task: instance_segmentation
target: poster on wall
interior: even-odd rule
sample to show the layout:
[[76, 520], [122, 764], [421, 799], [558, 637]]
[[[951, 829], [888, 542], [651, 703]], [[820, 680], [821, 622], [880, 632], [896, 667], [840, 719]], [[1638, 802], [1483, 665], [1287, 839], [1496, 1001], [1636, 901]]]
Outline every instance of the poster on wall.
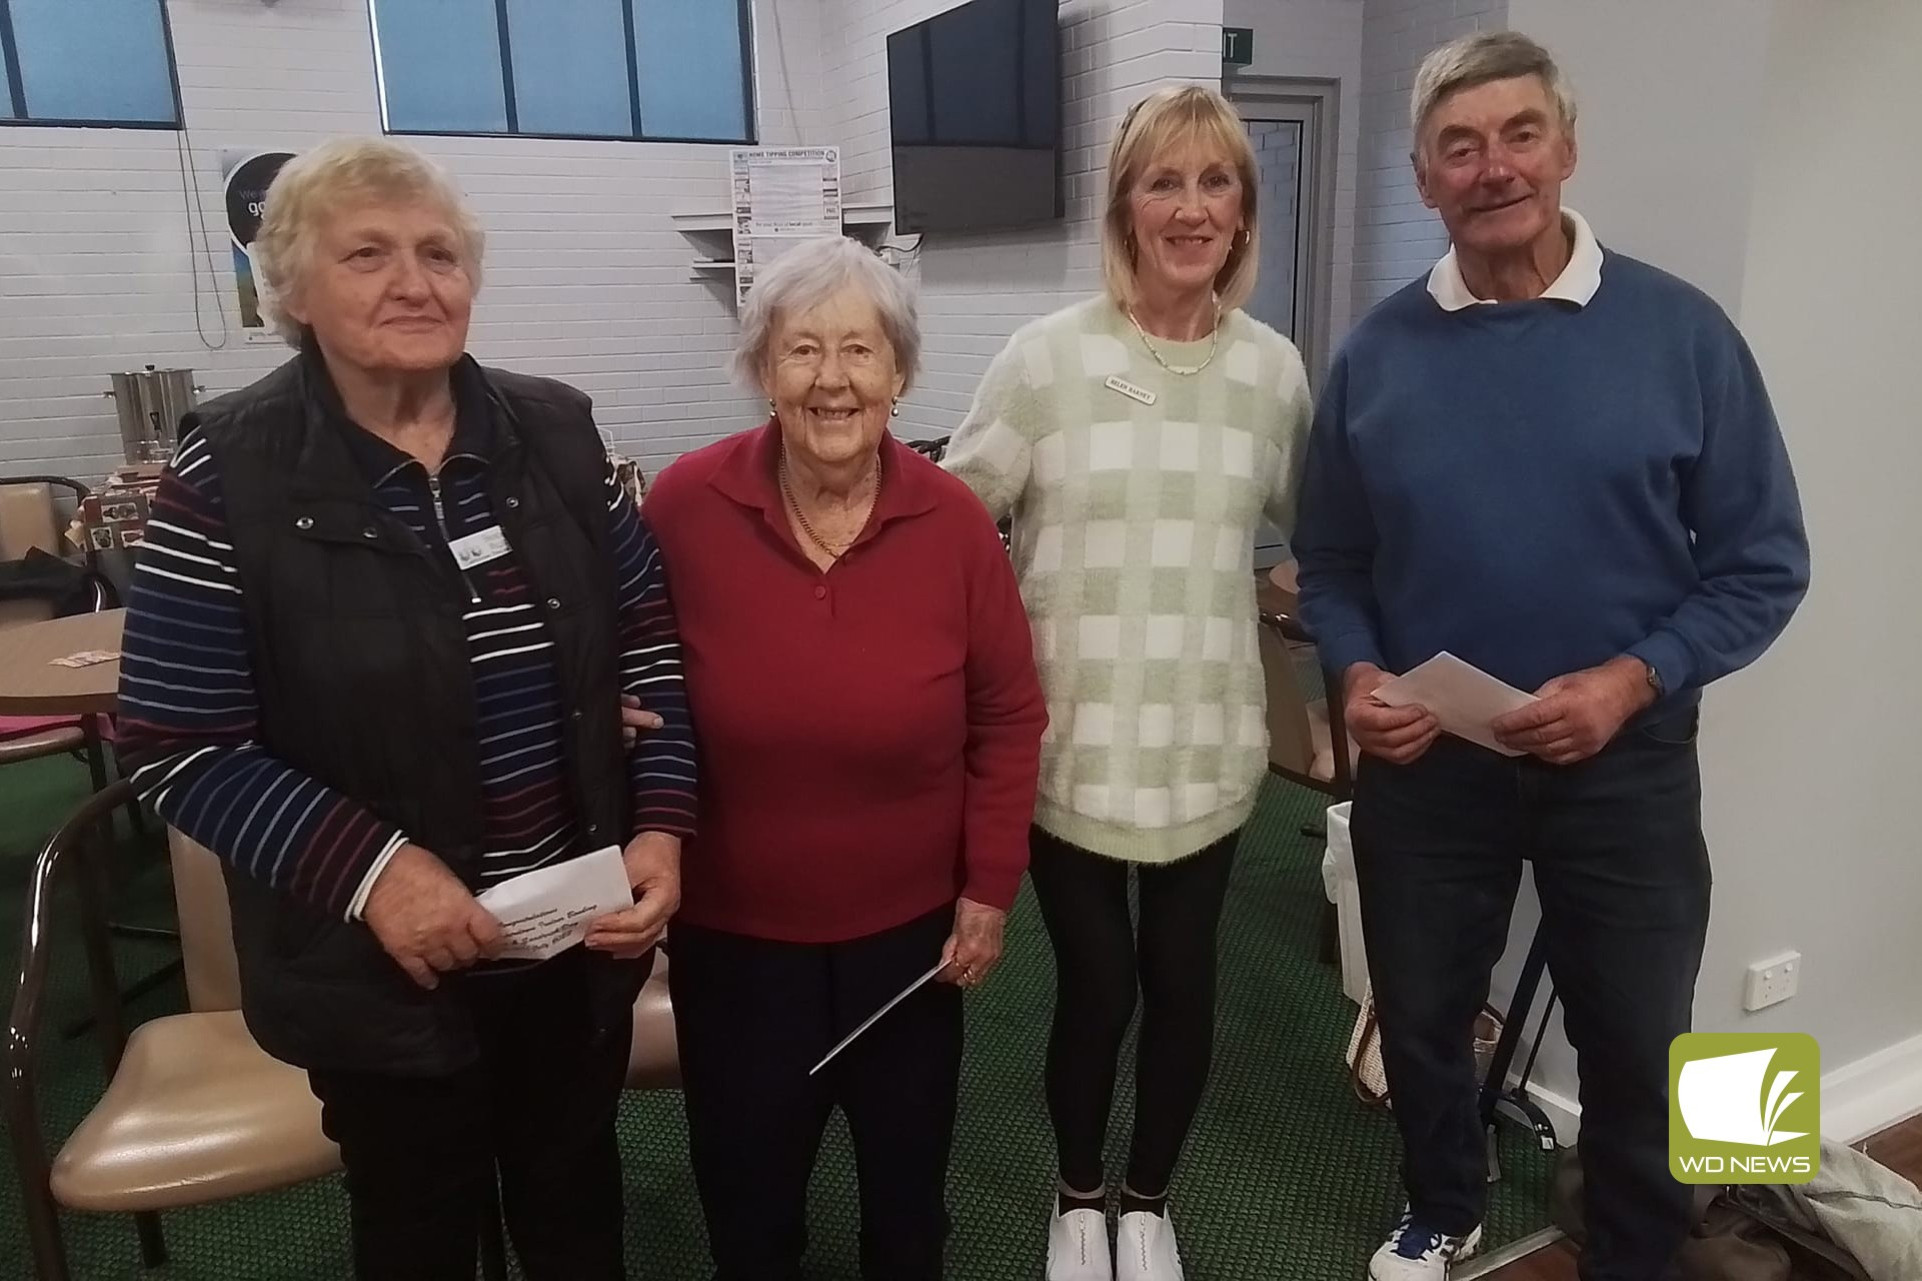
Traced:
[[254, 268], [251, 248], [264, 214], [267, 189], [282, 167], [295, 155], [285, 151], [223, 150], [222, 155], [225, 202], [231, 241], [242, 330], [249, 343], [276, 342], [280, 339], [266, 324], [261, 296], [264, 286]]
[[840, 233], [842, 217], [838, 147], [763, 147], [730, 149], [730, 170], [734, 228], [737, 305], [743, 304], [752, 285], [757, 266], [765, 266], [784, 249], [806, 237]]

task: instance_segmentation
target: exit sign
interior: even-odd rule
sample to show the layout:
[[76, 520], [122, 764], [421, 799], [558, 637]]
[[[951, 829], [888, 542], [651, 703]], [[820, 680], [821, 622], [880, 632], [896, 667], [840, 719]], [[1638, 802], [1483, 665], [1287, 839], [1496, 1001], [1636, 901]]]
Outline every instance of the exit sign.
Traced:
[[1222, 31], [1223, 37], [1222, 59], [1225, 64], [1236, 66], [1247, 66], [1252, 64], [1253, 33], [1251, 28], [1239, 27], [1224, 27]]

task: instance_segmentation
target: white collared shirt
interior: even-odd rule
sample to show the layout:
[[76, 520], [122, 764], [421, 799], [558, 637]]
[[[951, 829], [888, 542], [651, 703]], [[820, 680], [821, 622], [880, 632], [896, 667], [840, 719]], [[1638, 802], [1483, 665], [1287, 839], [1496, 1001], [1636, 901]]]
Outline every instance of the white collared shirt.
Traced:
[[[1599, 289], [1604, 255], [1588, 223], [1574, 210], [1564, 207], [1561, 213], [1571, 241], [1571, 255], [1563, 270], [1539, 297], [1566, 300], [1584, 308]], [[1462, 276], [1455, 250], [1452, 246], [1429, 273], [1427, 290], [1443, 309], [1452, 312], [1477, 304], [1493, 304], [1499, 300], [1479, 298], [1470, 291]]]

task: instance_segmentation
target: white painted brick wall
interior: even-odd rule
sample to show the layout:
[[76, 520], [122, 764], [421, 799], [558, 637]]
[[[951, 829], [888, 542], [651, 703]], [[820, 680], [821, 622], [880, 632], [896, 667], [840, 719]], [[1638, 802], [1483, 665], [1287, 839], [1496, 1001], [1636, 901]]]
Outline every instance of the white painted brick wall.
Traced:
[[1447, 247], [1446, 233], [1435, 214], [1421, 204], [1410, 168], [1411, 133], [1408, 123], [1408, 102], [1415, 72], [1426, 53], [1445, 41], [1477, 31], [1503, 29], [1508, 23], [1508, 0], [1365, 0], [1362, 47], [1362, 87], [1352, 276], [1355, 318], [1430, 268]]
[[1337, 142], [1335, 191], [1330, 244], [1329, 350], [1338, 344], [1351, 325], [1355, 275], [1355, 220], [1361, 116], [1364, 0], [1225, 0], [1223, 23], [1253, 30], [1254, 60], [1239, 74], [1329, 80], [1337, 82]]
[[[944, 434], [959, 425], [989, 360], [1019, 324], [1100, 290], [1097, 232], [1110, 136], [1129, 105], [1161, 83], [1180, 80], [1219, 84], [1221, 0], [1062, 0], [1063, 120], [1067, 218], [1030, 229], [974, 235], [932, 234], [924, 238], [917, 262], [925, 356], [922, 379], [903, 404], [901, 424], [908, 434]], [[953, 6], [954, 0], [823, 0], [821, 43], [830, 130], [842, 147], [844, 181], [851, 201], [892, 201], [885, 47], [888, 34]]]
[[829, 145], [823, 138], [827, 125], [827, 104], [830, 87], [820, 73], [823, 55], [821, 41], [823, 0], [754, 0], [756, 35], [757, 116], [761, 129], [760, 140], [767, 145], [798, 143]]
[[[273, 7], [234, 0], [169, 0], [188, 133], [22, 128], [0, 131], [0, 467], [100, 476], [120, 458], [107, 374], [147, 364], [196, 368], [209, 396], [247, 384], [287, 357], [284, 347], [247, 344], [237, 324], [218, 155], [226, 148], [298, 148], [337, 134], [379, 130], [378, 102], [365, 0], [308, 0]], [[676, 455], [759, 418], [759, 398], [731, 384], [725, 369], [736, 331], [730, 281], [692, 278], [686, 264], [709, 250], [673, 229], [671, 212], [726, 207], [725, 146], [424, 137], [414, 141], [453, 169], [489, 232], [488, 274], [470, 344], [480, 359], [571, 381], [594, 395], [602, 428], [654, 470]], [[1069, 218], [1014, 234], [929, 237], [919, 257], [928, 366], [901, 419], [908, 432], [953, 429], [989, 359], [1018, 324], [1099, 288], [1095, 228], [1109, 136], [1128, 104], [1165, 80], [1218, 81], [1221, 0], [1063, 0]], [[848, 201], [891, 200], [884, 36], [948, 6], [949, 0], [756, 0], [756, 72], [761, 141], [841, 144]], [[182, 197], [182, 154], [200, 194], [192, 204]]]
[[[237, 0], [169, 0], [188, 132], [22, 128], [0, 130], [0, 468], [101, 476], [120, 456], [113, 404], [102, 396], [109, 372], [150, 364], [196, 367], [210, 395], [246, 384], [287, 357], [285, 347], [246, 344], [237, 324], [218, 155], [228, 147], [300, 147], [339, 133], [377, 133], [380, 121], [365, 0], [303, 0], [274, 7]], [[686, 264], [704, 250], [672, 228], [674, 210], [726, 207], [726, 146], [426, 137], [415, 142], [453, 168], [489, 233], [488, 282], [477, 307], [471, 346], [482, 360], [569, 380], [595, 396], [602, 428], [656, 468], [681, 451], [754, 421], [759, 400], [730, 384], [724, 367], [736, 330], [729, 284], [692, 278]], [[806, 0], [758, 0], [756, 56], [763, 142], [816, 141], [823, 127], [827, 86], [820, 76], [820, 4]], [[201, 192], [190, 235], [177, 148], [183, 148]], [[224, 307], [228, 333], [223, 349], [208, 351], [196, 331], [195, 275], [201, 328], [218, 341]], [[777, 28], [788, 47], [772, 47]]]

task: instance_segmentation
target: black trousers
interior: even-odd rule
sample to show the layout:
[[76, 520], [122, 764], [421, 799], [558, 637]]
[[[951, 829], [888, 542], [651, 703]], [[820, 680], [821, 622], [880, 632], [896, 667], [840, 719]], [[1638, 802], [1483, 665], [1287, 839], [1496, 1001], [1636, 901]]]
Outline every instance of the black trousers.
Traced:
[[1137, 1043], [1136, 1104], [1127, 1182], [1138, 1193], [1154, 1197], [1167, 1191], [1212, 1067], [1217, 933], [1239, 831], [1174, 864], [1139, 866], [1139, 925], [1130, 918], [1127, 863], [1078, 849], [1035, 827], [1031, 833], [1030, 875], [1056, 957], [1057, 995], [1045, 1067], [1046, 1098], [1057, 1141], [1060, 1178], [1073, 1190], [1088, 1192], [1104, 1183], [1102, 1156], [1121, 1046], [1141, 993], [1142, 1024]]
[[470, 1005], [483, 1047], [480, 1063], [453, 1076], [416, 1078], [337, 1072], [310, 1072], [310, 1086], [322, 1103], [322, 1130], [341, 1147], [349, 1195], [356, 1277], [361, 1281], [474, 1281], [482, 1214], [492, 1212], [496, 1179], [506, 1227], [528, 1281], [613, 1281], [624, 1276], [622, 1180], [615, 1121], [629, 1053], [631, 1026], [595, 1038], [579, 948], [524, 971], [457, 977], [459, 997]]
[[1404, 1179], [1414, 1212], [1436, 1230], [1465, 1233], [1483, 1218], [1485, 1168], [1470, 1031], [1503, 948], [1524, 859], [1532, 861], [1550, 974], [1564, 1007], [1564, 1025], [1579, 1060], [1587, 1250], [1580, 1264], [1584, 1281], [1656, 1281], [1667, 1276], [1689, 1223], [1691, 1195], [1667, 1170], [1667, 1078], [1669, 1042], [1690, 1027], [1692, 997], [1706, 936], [1711, 876], [1700, 820], [1700, 779], [1694, 743], [1697, 715], [1692, 710], [1625, 732], [1595, 758], [1560, 768], [1529, 758], [1511, 760], [1445, 736], [1415, 763], [1404, 768], [1365, 758], [1357, 780], [1351, 823], [1369, 967], [1380, 1022], [1384, 1063], [1404, 1146]]
[[847, 942], [819, 945], [776, 942], [675, 923], [669, 977], [679, 1042], [692, 1159], [718, 1281], [797, 1281], [805, 1248], [807, 1188], [826, 1123], [837, 1104], [849, 1123], [859, 1182], [861, 1276], [869, 1281], [940, 1281], [948, 1226], [945, 1186], [956, 1112], [963, 1031], [962, 993], [950, 984], [931, 982], [904, 1001], [812, 1078], [807, 1072], [842, 1038], [937, 961], [955, 919], [952, 904], [894, 929]]

